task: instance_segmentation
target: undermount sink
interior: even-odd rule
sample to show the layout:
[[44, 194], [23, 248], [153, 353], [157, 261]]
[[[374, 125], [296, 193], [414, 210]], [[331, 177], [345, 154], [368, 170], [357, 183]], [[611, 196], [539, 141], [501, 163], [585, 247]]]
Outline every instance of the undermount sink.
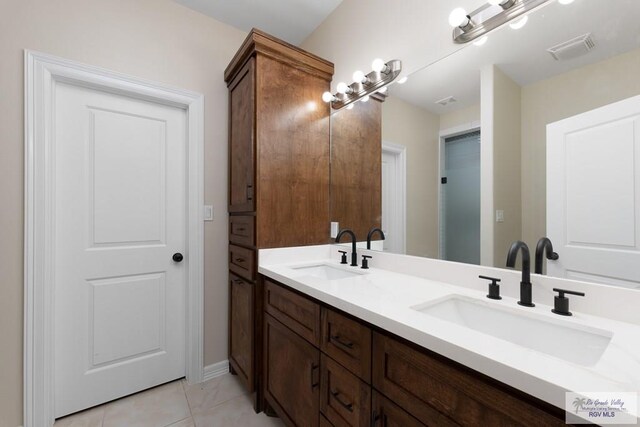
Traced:
[[602, 355], [611, 341], [612, 333], [604, 330], [563, 324], [546, 318], [539, 317], [534, 313], [520, 313], [519, 310], [503, 309], [472, 298], [453, 296], [433, 303], [428, 303], [411, 307], [413, 309], [433, 317], [449, 322], [534, 350], [577, 364], [587, 366], [594, 366]]
[[315, 277], [326, 280], [336, 280], [355, 277], [362, 275], [364, 273], [348, 271], [338, 267], [334, 267], [326, 264], [296, 267], [291, 268], [294, 270], [305, 274], [306, 275]]

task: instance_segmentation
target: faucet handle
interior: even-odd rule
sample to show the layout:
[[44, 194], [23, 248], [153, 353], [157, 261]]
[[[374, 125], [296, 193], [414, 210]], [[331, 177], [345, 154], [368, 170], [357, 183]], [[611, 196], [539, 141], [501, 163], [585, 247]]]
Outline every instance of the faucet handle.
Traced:
[[566, 316], [572, 316], [572, 314], [569, 310], [569, 299], [564, 295], [567, 294], [585, 297], [585, 293], [562, 289], [557, 288], [553, 288], [553, 291], [560, 294], [554, 297], [554, 307], [551, 311], [556, 314]]
[[501, 280], [502, 279], [479, 275], [479, 278], [491, 281], [489, 285], [489, 293], [487, 294], [487, 298], [497, 300], [501, 300], [502, 298], [500, 295], [500, 288], [498, 284]]
[[367, 269], [369, 268], [368, 263], [368, 259], [371, 259], [372, 257], [373, 256], [363, 255], [362, 256], [362, 264], [361, 268], [363, 269]]
[[347, 253], [348, 252], [339, 250], [338, 252], [342, 254], [341, 259], [341, 264], [347, 264]]

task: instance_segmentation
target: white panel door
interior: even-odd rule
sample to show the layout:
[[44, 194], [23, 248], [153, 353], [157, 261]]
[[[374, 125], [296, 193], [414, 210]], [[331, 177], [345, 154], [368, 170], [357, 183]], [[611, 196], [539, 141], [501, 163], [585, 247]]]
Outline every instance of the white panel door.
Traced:
[[635, 288], [640, 288], [640, 97], [634, 97], [548, 125], [547, 130], [547, 227], [548, 235], [560, 257], [558, 261], [548, 261], [548, 275]]
[[55, 88], [54, 130], [56, 207], [55, 214], [55, 416], [59, 417], [169, 381], [185, 376], [185, 304], [186, 264], [172, 261], [172, 254], [186, 250], [186, 112], [180, 109], [77, 86], [57, 84]]

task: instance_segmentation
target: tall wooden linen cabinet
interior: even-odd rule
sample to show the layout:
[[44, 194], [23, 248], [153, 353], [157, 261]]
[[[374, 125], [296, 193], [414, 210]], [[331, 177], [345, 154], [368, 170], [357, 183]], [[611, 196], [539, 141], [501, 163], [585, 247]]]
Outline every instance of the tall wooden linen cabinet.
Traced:
[[229, 89], [229, 354], [230, 371], [237, 375], [250, 392], [257, 391], [255, 409], [259, 409], [262, 319], [262, 285], [257, 275], [257, 249], [329, 243], [329, 224], [330, 106], [321, 100], [323, 92], [329, 90], [333, 72], [333, 64], [255, 29], [249, 34], [225, 71], [224, 77]]

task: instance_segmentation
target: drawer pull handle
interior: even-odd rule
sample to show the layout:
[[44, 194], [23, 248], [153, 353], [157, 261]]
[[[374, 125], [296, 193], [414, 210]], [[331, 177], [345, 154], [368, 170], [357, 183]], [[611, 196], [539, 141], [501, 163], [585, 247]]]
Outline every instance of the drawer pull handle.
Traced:
[[238, 231], [242, 232], [246, 230], [244, 227], [240, 227], [235, 230]]
[[341, 393], [338, 391], [330, 391], [331, 394], [337, 402], [350, 412], [353, 412], [353, 405], [352, 403], [348, 403], [339, 398], [339, 397]]
[[246, 188], [246, 200], [251, 201], [253, 200], [253, 196], [254, 194], [253, 189], [253, 185], [247, 185]]
[[244, 281], [241, 279], [235, 279], [234, 278], [233, 283], [238, 284], [242, 284]]
[[341, 346], [350, 350], [354, 348], [354, 343], [349, 341], [343, 341], [339, 335], [334, 335], [336, 336], [331, 336], [331, 341], [333, 341]]
[[317, 382], [314, 375], [315, 370], [318, 369], [319, 369], [319, 365], [315, 364], [312, 363], [310, 372], [311, 382], [311, 389], [313, 390], [314, 388], [319, 386], [319, 379]]
[[372, 414], [370, 426], [373, 427], [375, 427], [378, 423], [378, 422], [381, 418], [382, 410], [379, 415], [378, 413], [375, 409]]
[[246, 260], [243, 258], [237, 258], [234, 260], [238, 263], [244, 263]]

